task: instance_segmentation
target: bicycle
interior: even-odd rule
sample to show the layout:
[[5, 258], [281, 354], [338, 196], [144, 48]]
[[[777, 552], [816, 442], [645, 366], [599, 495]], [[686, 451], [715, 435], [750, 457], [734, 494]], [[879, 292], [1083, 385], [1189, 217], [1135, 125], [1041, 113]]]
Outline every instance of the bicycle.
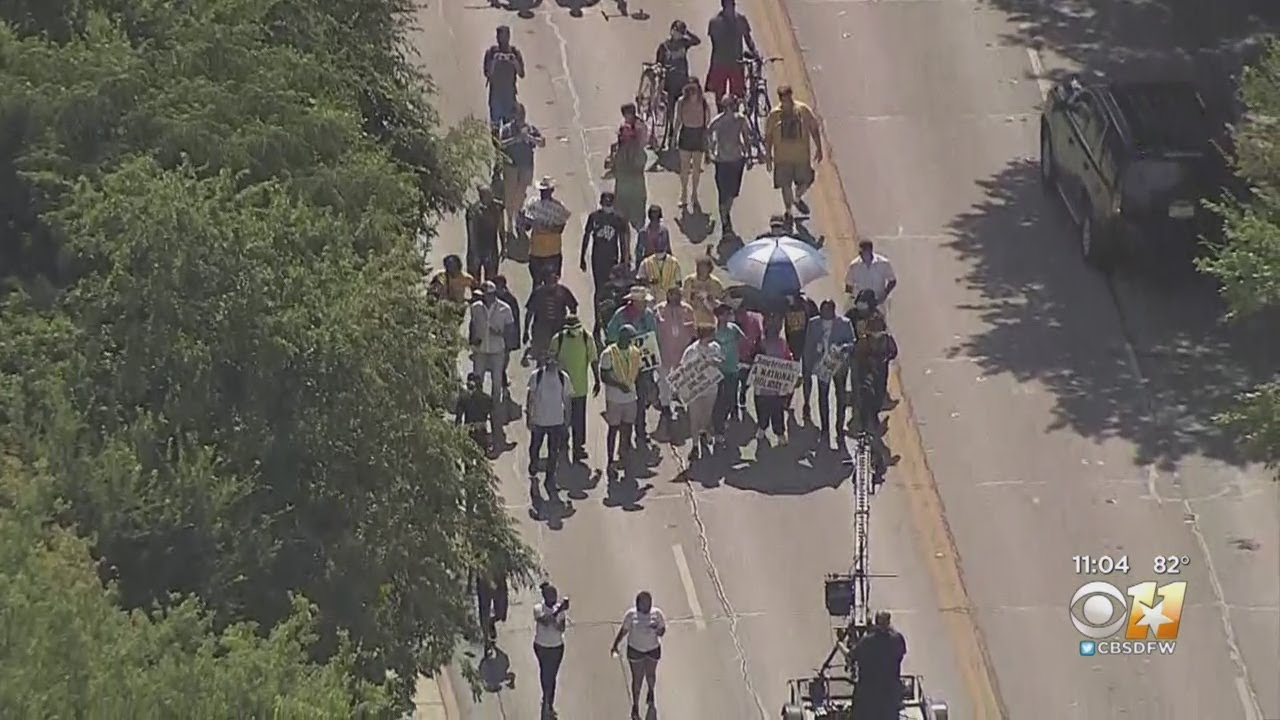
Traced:
[[635, 99], [638, 116], [645, 124], [648, 132], [650, 150], [665, 147], [668, 126], [667, 109], [667, 96], [665, 88], [666, 67], [659, 63], [647, 62], [643, 64]]
[[757, 55], [747, 54], [738, 62], [744, 68], [745, 84], [745, 96], [742, 100], [742, 111], [747, 119], [751, 143], [747, 150], [747, 159], [749, 165], [763, 162], [765, 155], [764, 132], [761, 126], [761, 120], [769, 115], [772, 109], [772, 102], [769, 95], [767, 80], [764, 73], [765, 62], [771, 63], [781, 61], [779, 57], [762, 58]]

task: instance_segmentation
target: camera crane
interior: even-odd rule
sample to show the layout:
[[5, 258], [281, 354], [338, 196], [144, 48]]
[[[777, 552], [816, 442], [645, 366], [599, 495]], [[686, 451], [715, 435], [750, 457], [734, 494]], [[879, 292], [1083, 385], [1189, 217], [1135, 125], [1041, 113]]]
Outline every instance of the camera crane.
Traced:
[[[856, 714], [857, 667], [852, 660], [851, 650], [866, 634], [873, 623], [870, 601], [871, 577], [882, 577], [870, 573], [869, 552], [871, 498], [882, 479], [877, 467], [875, 441], [867, 429], [857, 432], [848, 463], [853, 466], [852, 480], [854, 493], [854, 559], [850, 574], [828, 574], [824, 581], [825, 605], [829, 616], [841, 620], [834, 630], [835, 640], [831, 650], [813, 676], [788, 680], [789, 699], [782, 709], [782, 720], [885, 720], [881, 718]], [[907, 720], [947, 720], [949, 713], [945, 702], [930, 700], [924, 691], [922, 675], [902, 675], [902, 707], [893, 718]]]

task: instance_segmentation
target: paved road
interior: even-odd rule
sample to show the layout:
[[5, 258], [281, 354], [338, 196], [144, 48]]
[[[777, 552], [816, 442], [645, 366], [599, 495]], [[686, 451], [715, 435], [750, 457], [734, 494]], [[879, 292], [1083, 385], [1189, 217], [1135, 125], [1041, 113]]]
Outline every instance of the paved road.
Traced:
[[[899, 576], [876, 581], [876, 597], [896, 615], [912, 649], [906, 664], [950, 700], [955, 718], [1280, 718], [1274, 668], [1278, 666], [1277, 489], [1252, 468], [1239, 469], [1201, 427], [1205, 409], [1221, 396], [1193, 390], [1209, 368], [1215, 381], [1235, 369], [1196, 350], [1226, 333], [1185, 338], [1213, 308], [1185, 302], [1181, 294], [1131, 283], [1113, 288], [1081, 267], [1067, 233], [1034, 184], [1036, 64], [1058, 67], [1054, 54], [1032, 58], [1021, 43], [1026, 29], [1003, 11], [963, 0], [790, 0], [786, 3], [845, 190], [828, 174], [817, 191], [815, 232], [827, 234], [836, 265], [852, 253], [846, 199], [860, 234], [877, 237], [904, 279], [891, 312], [904, 353], [901, 375], [910, 402], [894, 414], [892, 439], [903, 460], [874, 506], [873, 570]], [[643, 497], [582, 470], [566, 482], [579, 490], [572, 517], [538, 522], [527, 514], [524, 437], [512, 428], [518, 448], [497, 461], [504, 492], [555, 581], [575, 599], [560, 705], [563, 717], [621, 717], [627, 706], [625, 671], [605, 653], [618, 619], [636, 589], [649, 588], [674, 622], [660, 674], [659, 707], [667, 718], [776, 716], [786, 679], [814, 667], [830, 644], [821, 603], [821, 576], [848, 567], [850, 514], [847, 482], [831, 455], [811, 457], [795, 444], [756, 461], [749, 445], [737, 467], [704, 467], [683, 483], [678, 453], [667, 447], [638, 484], [651, 486]], [[484, 109], [478, 62], [497, 22], [509, 23], [531, 69], [521, 95], [549, 139], [538, 170], [561, 178], [563, 199], [583, 218], [604, 186], [599, 167], [621, 104], [633, 92], [633, 76], [676, 16], [701, 32], [711, 11], [706, 3], [646, 2], [649, 19], [619, 18], [608, 1], [576, 18], [549, 0], [529, 19], [474, 3], [434, 1], [421, 10], [423, 55], [456, 118]], [[1078, 583], [1072, 555], [1129, 554], [1131, 582], [1154, 579], [1146, 567], [1155, 555], [1187, 555], [1190, 588], [1180, 650], [1172, 658], [1082, 658], [1064, 607]], [[462, 706], [466, 718], [536, 718], [537, 688], [530, 643], [529, 598], [522, 598], [501, 638], [506, 662], [483, 668], [502, 687]], [[746, 6], [763, 40], [783, 59], [775, 79], [804, 80], [779, 4], [763, 0]], [[737, 219], [742, 228], [762, 227], [778, 202], [759, 169], [749, 175]], [[651, 174], [650, 195], [673, 215], [679, 182], [669, 173]], [[691, 265], [700, 231], [676, 232], [679, 259]], [[459, 228], [450, 225], [437, 242], [437, 252], [460, 250]], [[519, 295], [527, 289], [524, 267], [508, 264]], [[586, 298], [586, 277], [573, 270], [567, 283]], [[596, 434], [593, 460], [602, 456], [604, 438]]]

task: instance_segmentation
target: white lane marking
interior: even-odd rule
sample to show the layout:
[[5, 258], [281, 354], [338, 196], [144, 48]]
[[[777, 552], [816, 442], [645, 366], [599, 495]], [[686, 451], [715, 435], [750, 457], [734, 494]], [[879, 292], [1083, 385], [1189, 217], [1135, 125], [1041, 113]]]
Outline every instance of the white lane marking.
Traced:
[[679, 544], [673, 544], [672, 550], [678, 571], [697, 630], [705, 630], [707, 626], [702, 608], [697, 597], [693, 579], [683, 547]]
[[1043, 100], [1047, 100], [1052, 87], [1052, 83], [1046, 76], [1045, 70], [1042, 59], [1037, 49], [1027, 46], [1026, 51], [1029, 58], [1033, 75], [1036, 79], [1039, 91]]

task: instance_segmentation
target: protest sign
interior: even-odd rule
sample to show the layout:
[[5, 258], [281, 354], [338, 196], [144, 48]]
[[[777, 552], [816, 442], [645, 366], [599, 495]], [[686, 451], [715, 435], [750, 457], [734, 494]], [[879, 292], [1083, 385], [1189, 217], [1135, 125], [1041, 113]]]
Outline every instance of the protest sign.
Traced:
[[763, 355], [757, 355], [750, 379], [750, 384], [755, 388], [757, 393], [762, 393], [768, 395], [785, 395], [791, 393], [795, 388], [801, 376], [801, 363]]
[[656, 332], [650, 332], [636, 336], [634, 341], [636, 346], [641, 350], [641, 370], [645, 372], [652, 370], [658, 367], [660, 363], [660, 353], [657, 336]]
[[846, 360], [846, 348], [839, 346], [832, 346], [827, 348], [825, 353], [814, 370], [815, 375], [819, 381], [826, 382], [830, 381], [837, 373]]
[[668, 375], [668, 379], [676, 395], [686, 404], [716, 391], [722, 376], [719, 365], [714, 358], [703, 353], [689, 358], [673, 369]]

